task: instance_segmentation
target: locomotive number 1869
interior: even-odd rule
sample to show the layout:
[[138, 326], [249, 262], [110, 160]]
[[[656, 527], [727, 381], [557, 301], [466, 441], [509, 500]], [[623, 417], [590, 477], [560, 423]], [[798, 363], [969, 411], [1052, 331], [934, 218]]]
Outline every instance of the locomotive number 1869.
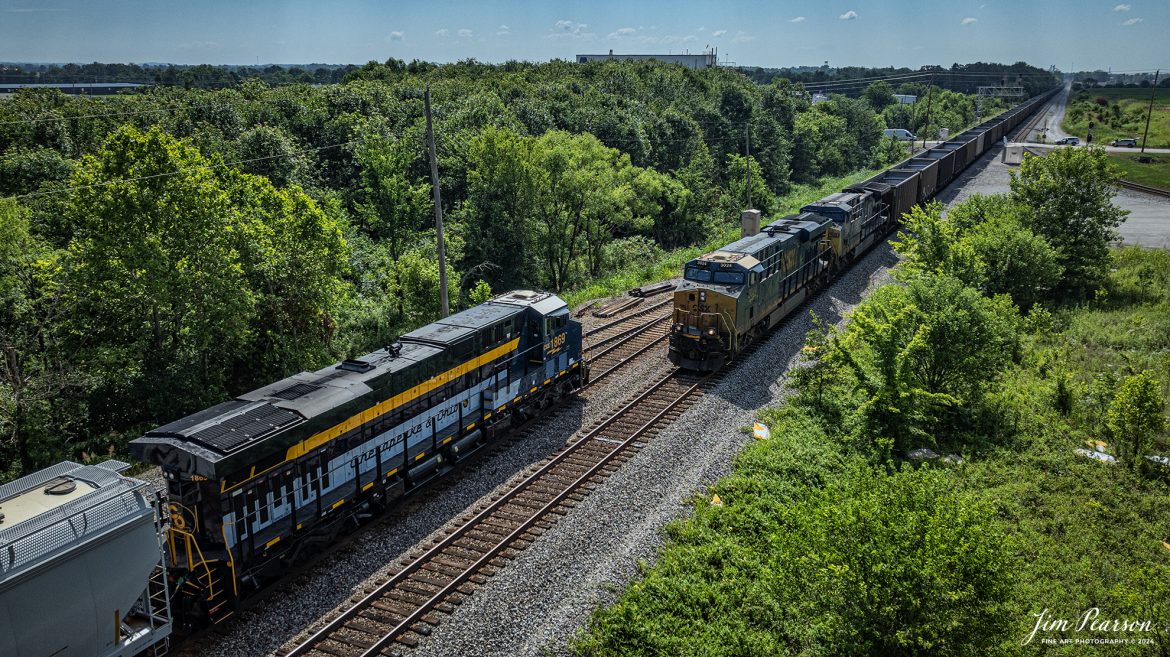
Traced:
[[567, 338], [567, 333], [560, 333], [551, 338], [546, 348], [546, 352], [552, 352], [558, 350], [564, 346]]

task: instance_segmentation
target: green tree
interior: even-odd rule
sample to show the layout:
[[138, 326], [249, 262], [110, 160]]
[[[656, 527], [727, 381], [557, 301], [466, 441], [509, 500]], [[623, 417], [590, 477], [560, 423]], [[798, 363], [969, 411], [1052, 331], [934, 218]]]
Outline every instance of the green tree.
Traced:
[[308, 182], [308, 165], [293, 138], [279, 127], [260, 125], [245, 131], [240, 137], [237, 146], [238, 157], [244, 163], [240, 165], [243, 171], [268, 178], [274, 186], [283, 187], [295, 183], [304, 184]]
[[476, 281], [475, 285], [468, 291], [467, 297], [469, 306], [475, 306], [483, 303], [491, 299], [493, 295], [493, 291], [488, 283], [482, 279]]
[[[770, 217], [776, 212], [777, 200], [775, 195], [768, 186], [762, 174], [762, 170], [754, 157], [745, 157], [740, 155], [732, 154], [728, 156], [729, 196], [729, 201], [733, 208], [747, 209], [750, 201], [752, 208], [759, 209], [765, 217]], [[748, 169], [749, 165], [751, 173], [751, 191], [749, 200], [748, 187]]]
[[221, 176], [235, 215], [234, 228], [236, 256], [255, 302], [246, 344], [233, 360], [248, 363], [246, 375], [233, 383], [240, 387], [261, 385], [271, 378], [284, 376], [329, 359], [328, 349], [335, 329], [334, 315], [350, 291], [342, 279], [348, 272], [349, 249], [342, 235], [343, 227], [337, 213], [326, 212], [297, 185], [278, 190], [264, 177], [228, 172]]
[[[359, 148], [356, 154], [360, 167], [360, 185], [355, 196], [355, 213], [360, 225], [367, 234], [386, 246], [391, 259], [397, 261], [428, 224], [433, 209], [432, 190], [430, 183], [410, 179], [409, 168], [412, 156], [404, 140], [378, 140]], [[404, 287], [395, 280], [397, 315], [405, 315], [407, 301], [404, 297]]]
[[787, 529], [776, 538], [774, 557], [794, 559], [785, 569], [788, 576], [776, 584], [796, 592], [787, 614], [809, 621], [800, 624], [795, 642], [815, 647], [810, 654], [839, 655], [985, 655], [1002, 642], [1009, 623], [1005, 613], [1011, 594], [1009, 542], [1002, 528], [994, 520], [994, 509], [974, 496], [956, 492], [952, 481], [942, 473], [927, 469], [886, 474], [862, 468], [784, 512]]
[[1007, 196], [983, 197], [978, 195], [952, 208], [947, 217], [942, 217], [943, 206], [935, 201], [922, 208], [915, 207], [904, 219], [904, 228], [893, 247], [904, 259], [898, 268], [903, 277], [926, 273], [941, 273], [953, 276], [988, 295], [1007, 294], [1024, 310], [1048, 298], [1059, 282], [1062, 271], [1054, 248], [1044, 239], [1021, 225]]
[[532, 142], [507, 129], [487, 128], [471, 141], [468, 150], [468, 196], [458, 216], [469, 234], [475, 235], [475, 240], [469, 240], [460, 268], [467, 271], [490, 262], [491, 266], [487, 281], [495, 289], [509, 289], [532, 286], [538, 282], [538, 269], [533, 253], [534, 209], [538, 194], [539, 171], [536, 166]]
[[875, 111], [880, 112], [885, 108], [898, 102], [894, 96], [892, 87], [887, 82], [879, 80], [870, 84], [863, 93], [862, 97]]
[[999, 217], [976, 226], [963, 238], [981, 264], [982, 279], [979, 289], [987, 295], [1007, 294], [1022, 309], [1027, 310], [1037, 303], [1049, 299], [1060, 282], [1063, 270], [1060, 264], [1057, 251], [1042, 237], [1025, 228], [1013, 216]]
[[11, 199], [0, 199], [0, 464], [0, 478], [19, 476], [71, 455], [71, 444], [84, 427], [84, 396], [88, 389], [87, 380], [76, 368], [67, 351], [61, 348], [61, 253], [30, 232], [29, 212]]
[[1026, 158], [1018, 172], [1011, 172], [1011, 199], [1019, 209], [1022, 223], [1034, 232], [1044, 237], [1056, 248], [1064, 274], [1060, 291], [1068, 294], [1083, 295], [1100, 287], [1108, 271], [1109, 259], [1108, 244], [1117, 237], [1115, 229], [1128, 213], [1112, 204], [1115, 186], [1120, 175], [1101, 148], [1055, 149], [1045, 157]]
[[1006, 295], [990, 299], [948, 274], [914, 276], [907, 285], [883, 287], [854, 310], [850, 323], [841, 335], [834, 338], [827, 359], [853, 376], [854, 392], [861, 400], [857, 410], [863, 443], [874, 446], [878, 459], [886, 458], [892, 450], [904, 452], [916, 446], [915, 441], [932, 440], [931, 431], [943, 418], [959, 420], [979, 404], [988, 385], [1008, 366], [1018, 348], [1017, 313]]
[[1150, 372], [1144, 371], [1127, 378], [1122, 382], [1107, 411], [1106, 422], [1121, 457], [1132, 468], [1137, 468], [1153, 439], [1167, 426], [1164, 414], [1165, 404], [1159, 384]]

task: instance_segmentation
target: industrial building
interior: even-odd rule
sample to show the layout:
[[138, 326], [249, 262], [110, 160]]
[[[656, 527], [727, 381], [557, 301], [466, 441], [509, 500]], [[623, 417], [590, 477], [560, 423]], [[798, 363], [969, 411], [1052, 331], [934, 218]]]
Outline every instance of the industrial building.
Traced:
[[712, 68], [717, 65], [717, 55], [715, 49], [699, 54], [614, 54], [612, 48], [608, 54], [576, 54], [576, 61], [581, 64], [598, 61], [659, 61], [665, 63], [675, 63], [691, 69], [699, 69]]

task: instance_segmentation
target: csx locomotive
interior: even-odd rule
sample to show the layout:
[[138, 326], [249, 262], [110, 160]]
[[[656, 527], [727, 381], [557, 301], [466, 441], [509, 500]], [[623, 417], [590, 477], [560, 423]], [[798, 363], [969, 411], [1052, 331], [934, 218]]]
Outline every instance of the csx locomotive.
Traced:
[[681, 283], [676, 287], [668, 359], [679, 367], [701, 371], [716, 371], [753, 341], [761, 337], [834, 276], [883, 239], [895, 228], [900, 218], [916, 204], [925, 203], [1054, 93], [1048, 92], [946, 142], [902, 162], [868, 180], [801, 208], [801, 213], [781, 218], [759, 229], [759, 213], [753, 210], [743, 213], [743, 238], [685, 264]]
[[313, 372], [301, 373], [158, 428], [130, 443], [136, 458], [160, 466], [167, 480], [170, 524], [165, 537], [170, 579], [177, 595], [177, 616], [190, 622], [222, 620], [244, 598], [401, 496], [449, 470], [454, 462], [489, 444], [500, 432], [574, 392], [587, 382], [587, 364], [581, 361], [582, 325], [571, 319], [565, 302], [552, 294], [516, 291], [408, 333], [387, 348]]

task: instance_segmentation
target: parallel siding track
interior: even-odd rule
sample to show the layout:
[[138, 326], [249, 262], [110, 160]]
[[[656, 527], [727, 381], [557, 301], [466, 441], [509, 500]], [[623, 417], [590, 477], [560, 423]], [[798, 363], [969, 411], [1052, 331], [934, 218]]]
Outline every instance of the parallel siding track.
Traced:
[[402, 565], [400, 570], [300, 644], [281, 654], [285, 657], [373, 657], [394, 646], [414, 646], [440, 619], [434, 612], [450, 613], [473, 591], [523, 550], [579, 501], [689, 407], [700, 396], [695, 393], [711, 385], [718, 375], [705, 376], [675, 369], [645, 389], [606, 420], [580, 435], [511, 490], [498, 496], [481, 509], [461, 518], [458, 526], [450, 530], [419, 557]]

